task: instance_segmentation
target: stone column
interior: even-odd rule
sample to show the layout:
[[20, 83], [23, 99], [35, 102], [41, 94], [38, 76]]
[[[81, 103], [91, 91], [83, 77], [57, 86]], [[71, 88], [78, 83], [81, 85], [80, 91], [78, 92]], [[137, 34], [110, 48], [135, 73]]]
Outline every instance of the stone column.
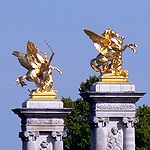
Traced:
[[37, 132], [33, 132], [23, 131], [25, 132], [20, 132], [19, 134], [19, 138], [21, 138], [22, 142], [22, 150], [32, 150], [30, 149], [35, 150], [37, 149], [35, 144], [36, 142], [37, 137], [38, 139], [39, 133]]
[[135, 128], [134, 128], [136, 123], [138, 122], [138, 118], [134, 117], [131, 118], [127, 117], [125, 118], [123, 118], [124, 128], [124, 138], [123, 149], [126, 150], [135, 150]]
[[63, 137], [65, 137], [64, 132], [52, 132], [53, 144], [53, 150], [63, 150]]
[[91, 120], [93, 120], [93, 122], [91, 126], [92, 127], [91, 132], [91, 150], [104, 150], [105, 148], [105, 144], [103, 143], [106, 143], [105, 132], [105, 128], [108, 122], [109, 122], [109, 118], [107, 117], [95, 117]]

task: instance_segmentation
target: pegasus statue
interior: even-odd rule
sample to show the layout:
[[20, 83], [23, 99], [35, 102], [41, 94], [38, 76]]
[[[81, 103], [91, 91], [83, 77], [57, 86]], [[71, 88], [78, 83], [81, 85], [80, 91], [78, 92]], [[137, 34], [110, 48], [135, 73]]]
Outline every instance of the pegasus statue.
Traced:
[[[17, 78], [16, 82], [22, 86], [22, 87], [26, 85], [25, 80], [24, 82], [25, 78], [27, 81], [34, 82], [37, 89], [32, 91], [40, 92], [48, 92], [54, 90], [52, 87], [53, 83], [52, 70], [56, 70], [57, 71], [61, 74], [62, 74], [61, 70], [56, 67], [55, 67], [51, 65], [51, 61], [55, 53], [52, 50], [52, 54], [49, 60], [48, 57], [46, 53], [44, 53], [40, 52], [36, 46], [32, 42], [28, 41], [27, 44], [27, 50], [26, 54], [22, 52], [17, 51], [13, 51], [13, 53], [12, 54], [18, 58], [19, 62], [24, 68], [28, 70], [26, 74]], [[31, 91], [33, 90], [29, 90]]]
[[108, 29], [104, 31], [101, 35], [94, 33], [94, 32], [87, 29], [84, 30], [84, 31], [90, 38], [93, 42], [96, 49], [100, 53], [95, 57], [97, 58], [92, 59], [90, 62], [91, 67], [97, 72], [101, 72], [101, 76], [106, 75], [111, 75], [127, 77], [128, 76], [128, 72], [127, 70], [123, 70], [122, 67], [123, 62], [122, 61], [122, 53], [126, 48], [130, 48], [135, 54], [137, 45], [133, 43], [124, 45], [123, 44], [125, 37], [123, 36], [119, 36], [121, 35], [117, 33], [112, 29]]

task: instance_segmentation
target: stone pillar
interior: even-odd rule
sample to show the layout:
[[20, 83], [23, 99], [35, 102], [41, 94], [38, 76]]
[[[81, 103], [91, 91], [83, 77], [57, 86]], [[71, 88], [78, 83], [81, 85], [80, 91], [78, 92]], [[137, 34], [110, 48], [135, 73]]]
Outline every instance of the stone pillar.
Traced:
[[123, 149], [126, 150], [135, 150], [135, 129], [134, 127], [137, 122], [138, 122], [138, 118], [134, 117], [133, 118], [129, 118], [125, 117], [127, 118], [123, 118], [124, 128], [124, 138]]
[[36, 150], [37, 149], [35, 144], [36, 142], [37, 137], [38, 139], [39, 133], [37, 132], [33, 132], [23, 131], [25, 132], [20, 132], [19, 134], [19, 138], [21, 138], [22, 142], [22, 150], [32, 150], [30, 149]]
[[105, 145], [104, 144], [106, 140], [105, 135], [105, 128], [107, 124], [108, 122], [109, 124], [109, 118], [107, 117], [94, 117], [93, 119], [92, 117], [91, 124], [92, 129], [91, 132], [91, 150], [101, 150], [105, 149]]
[[47, 93], [42, 95], [40, 95], [36, 93], [33, 94], [35, 95], [32, 94], [29, 99], [22, 104], [22, 108], [17, 108], [12, 110], [14, 113], [18, 115], [21, 120], [21, 131], [19, 134], [20, 139], [21, 137], [22, 143], [22, 150], [63, 150], [63, 138], [65, 134], [64, 133], [64, 117], [68, 115], [68, 113], [70, 113], [72, 109], [70, 108], [64, 108], [63, 106], [63, 102], [59, 99], [52, 99]]
[[52, 132], [53, 142], [53, 150], [63, 150], [63, 137], [65, 137], [65, 136], [64, 132]]
[[135, 132], [134, 125], [137, 121], [137, 118], [135, 118], [136, 109], [136, 105], [134, 104], [146, 93], [140, 92], [136, 92], [135, 90], [135, 86], [131, 83], [127, 81], [123, 81], [123, 79], [120, 83], [118, 78], [117, 81], [114, 78], [113, 83], [107, 81], [103, 82], [102, 81], [95, 84], [91, 87], [91, 90], [80, 94], [83, 98], [84, 99], [90, 103], [90, 109], [91, 127], [91, 150], [116, 150], [114, 149], [121, 150], [134, 150], [135, 148]]

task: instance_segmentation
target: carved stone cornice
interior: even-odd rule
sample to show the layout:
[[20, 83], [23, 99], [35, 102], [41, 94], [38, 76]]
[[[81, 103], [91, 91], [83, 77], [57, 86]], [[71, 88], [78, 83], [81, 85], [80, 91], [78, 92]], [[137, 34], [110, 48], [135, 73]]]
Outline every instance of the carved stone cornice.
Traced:
[[90, 124], [91, 122], [91, 127], [99, 127], [100, 123], [102, 126], [103, 127], [105, 127], [108, 122], [109, 124], [109, 117], [98, 117], [94, 116], [96, 117], [91, 117], [90, 121], [91, 119]]
[[64, 124], [64, 120], [62, 119], [47, 118], [28, 118], [27, 121], [27, 125], [63, 125]]
[[124, 117], [122, 120], [125, 126], [125, 127], [129, 127], [130, 124], [131, 126], [132, 127], [136, 126], [134, 125], [139, 122], [139, 119], [136, 117]]
[[90, 91], [86, 92], [80, 93], [81, 97], [90, 103], [99, 103], [97, 102], [110, 103], [108, 102], [113, 103], [111, 102], [116, 103], [135, 103], [146, 93], [142, 92], [103, 92], [103, 93], [101, 92]]
[[34, 108], [36, 109], [30, 108], [18, 108], [11, 110], [16, 114], [22, 119], [27, 118], [63, 118], [67, 116], [73, 109], [71, 108], [65, 108], [55, 109], [51, 109], [47, 108], [49, 109], [43, 108], [45, 109]]
[[131, 103], [96, 103], [96, 110], [135, 110], [136, 108], [135, 104]]
[[39, 137], [39, 132], [23, 131], [21, 132], [19, 132], [19, 139], [20, 137], [22, 141], [36, 141], [37, 137]]
[[62, 141], [64, 137], [65, 138], [67, 136], [66, 132], [62, 131], [53, 131], [51, 135], [52, 135], [53, 140], [58, 141]]

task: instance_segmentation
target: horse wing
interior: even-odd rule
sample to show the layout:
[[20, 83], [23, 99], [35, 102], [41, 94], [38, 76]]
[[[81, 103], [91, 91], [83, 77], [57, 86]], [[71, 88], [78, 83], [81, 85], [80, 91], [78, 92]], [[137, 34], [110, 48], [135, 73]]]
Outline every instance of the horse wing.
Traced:
[[98, 44], [104, 47], [107, 47], [110, 43], [110, 41], [108, 39], [101, 35], [94, 33], [94, 32], [87, 29], [84, 30], [84, 31], [90, 38], [93, 42]]
[[38, 53], [38, 49], [37, 46], [33, 45], [35, 44], [29, 41], [27, 43], [27, 54], [37, 55], [36, 54]]
[[27, 55], [30, 62], [34, 62], [38, 64], [39, 66], [41, 63], [45, 63], [45, 58], [40, 54], [38, 49], [36, 45], [35, 47], [35, 44], [29, 41], [27, 43]]
[[18, 59], [21, 65], [28, 70], [34, 69], [33, 68], [29, 62], [28, 61], [26, 54], [25, 54], [21, 52], [15, 51], [14, 50], [12, 54], [17, 57], [18, 57]]

